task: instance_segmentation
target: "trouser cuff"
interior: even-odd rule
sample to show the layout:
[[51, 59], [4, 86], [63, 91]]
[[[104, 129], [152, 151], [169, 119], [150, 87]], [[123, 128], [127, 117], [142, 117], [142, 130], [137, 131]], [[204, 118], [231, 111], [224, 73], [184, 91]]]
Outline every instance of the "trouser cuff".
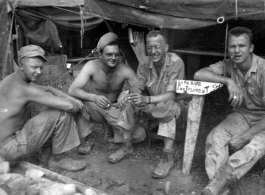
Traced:
[[164, 148], [163, 151], [164, 152], [173, 154], [175, 152], [175, 148], [171, 149]]

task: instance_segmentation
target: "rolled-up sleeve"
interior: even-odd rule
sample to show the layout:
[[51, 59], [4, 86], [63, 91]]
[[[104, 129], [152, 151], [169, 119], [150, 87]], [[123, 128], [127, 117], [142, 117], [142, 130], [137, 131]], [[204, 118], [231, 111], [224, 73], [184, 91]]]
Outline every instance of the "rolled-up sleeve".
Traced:
[[145, 73], [144, 66], [145, 65], [139, 64], [137, 69], [137, 73], [133, 83], [130, 90], [132, 91], [130, 92], [140, 92], [144, 90], [145, 89], [145, 85], [147, 80]]
[[260, 84], [261, 82], [262, 96], [262, 102], [265, 107], [265, 73], [263, 74], [262, 75], [261, 80]]
[[227, 74], [226, 69], [226, 64], [222, 61], [220, 61], [216, 63], [209, 66], [213, 72], [219, 75], [225, 76], [227, 75], [226, 72]]
[[168, 72], [168, 84], [166, 90], [167, 92], [171, 92], [176, 90], [176, 84], [177, 80], [183, 80], [185, 77], [185, 71], [184, 62], [180, 59], [178, 59], [175, 63], [170, 66], [170, 68]]

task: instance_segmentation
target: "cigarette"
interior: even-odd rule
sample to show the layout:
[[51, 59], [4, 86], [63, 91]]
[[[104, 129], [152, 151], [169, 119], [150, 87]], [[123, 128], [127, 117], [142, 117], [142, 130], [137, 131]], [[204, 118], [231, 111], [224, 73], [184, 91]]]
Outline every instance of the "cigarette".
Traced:
[[107, 107], [110, 107], [110, 104], [108, 104]]
[[9, 110], [7, 109], [0, 109], [0, 112], [7, 112]]

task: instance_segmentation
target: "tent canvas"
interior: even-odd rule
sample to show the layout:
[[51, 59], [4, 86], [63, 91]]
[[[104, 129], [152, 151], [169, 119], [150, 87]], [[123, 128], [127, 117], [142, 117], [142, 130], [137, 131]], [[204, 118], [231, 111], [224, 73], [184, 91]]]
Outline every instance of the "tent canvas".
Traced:
[[[0, 33], [2, 34], [0, 40], [1, 61], [0, 74], [0, 80], [12, 72], [13, 57], [12, 50], [12, 45], [15, 31], [17, 30], [11, 28], [16, 26], [14, 18], [16, 18], [17, 22], [23, 31], [24, 35], [34, 44], [56, 48], [60, 48], [62, 45], [58, 33], [57, 26], [63, 29], [74, 31], [80, 31], [81, 40], [85, 31], [93, 28], [101, 24], [104, 20], [100, 18], [85, 14], [83, 8], [84, 4], [84, 0], [41, 0], [43, 1], [35, 0], [0, 0], [0, 9], [1, 21]], [[18, 49], [22, 44], [18, 45]]]
[[76, 7], [84, 5], [84, 0], [10, 0], [11, 4], [15, 7], [41, 7], [50, 6], [67, 7]]
[[194, 29], [216, 24], [223, 21], [239, 18], [254, 19], [264, 19], [265, 13], [265, 8], [264, 0], [186, 0], [125, 0], [85, 0], [85, 12], [95, 16], [118, 22], [131, 24], [161, 28], [178, 29]]
[[7, 0], [0, 0], [0, 19], [1, 17], [0, 24], [0, 35], [1, 33], [0, 40], [0, 80], [12, 72], [12, 53], [11, 44], [12, 40], [10, 35], [10, 31], [9, 30], [12, 25], [11, 18], [9, 14], [8, 14], [11, 10], [11, 8]]

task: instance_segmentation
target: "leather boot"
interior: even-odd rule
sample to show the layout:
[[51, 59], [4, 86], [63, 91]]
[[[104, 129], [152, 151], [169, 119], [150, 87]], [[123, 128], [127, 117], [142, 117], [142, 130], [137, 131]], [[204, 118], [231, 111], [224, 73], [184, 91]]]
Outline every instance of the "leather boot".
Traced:
[[164, 149], [162, 154], [162, 158], [159, 163], [157, 167], [152, 174], [152, 177], [160, 179], [165, 178], [169, 175], [170, 171], [173, 167], [174, 163], [174, 151], [176, 150], [172, 149], [173, 150]]
[[227, 186], [232, 182], [237, 180], [236, 176], [235, 176], [232, 174], [233, 168], [227, 164], [219, 169], [214, 177], [204, 189], [201, 194], [202, 195], [224, 195], [228, 193], [229, 191], [228, 187]]

